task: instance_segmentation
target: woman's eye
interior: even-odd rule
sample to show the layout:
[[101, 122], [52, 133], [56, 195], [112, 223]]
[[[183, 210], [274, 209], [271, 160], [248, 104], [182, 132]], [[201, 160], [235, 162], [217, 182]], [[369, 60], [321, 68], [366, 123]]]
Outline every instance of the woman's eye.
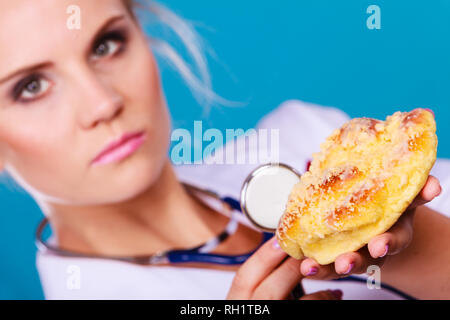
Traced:
[[95, 53], [96, 55], [101, 57], [110, 54], [114, 54], [114, 52], [118, 50], [119, 46], [118, 44], [113, 41], [109, 40], [102, 43], [96, 48]]
[[27, 101], [35, 99], [41, 96], [47, 91], [50, 86], [50, 82], [41, 77], [37, 76], [33, 76], [27, 79], [14, 90], [14, 97], [16, 100]]
[[99, 57], [101, 58], [110, 55], [114, 55], [119, 53], [123, 49], [123, 45], [125, 41], [125, 36], [120, 32], [111, 32], [103, 37], [96, 45], [94, 49], [94, 53], [95, 57]]

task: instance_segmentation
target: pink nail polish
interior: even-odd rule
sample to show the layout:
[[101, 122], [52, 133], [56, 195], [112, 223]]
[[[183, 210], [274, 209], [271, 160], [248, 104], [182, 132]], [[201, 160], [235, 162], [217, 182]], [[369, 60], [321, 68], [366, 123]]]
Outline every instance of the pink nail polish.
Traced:
[[345, 274], [349, 274], [353, 268], [354, 267], [354, 263], [351, 263], [346, 271], [346, 272], [343, 273]]
[[385, 254], [387, 254], [389, 249], [389, 245], [387, 244], [386, 244], [384, 253], [380, 256], [379, 257], [381, 258], [385, 256], [387, 255]]
[[316, 267], [312, 267], [306, 275], [307, 276], [315, 275], [318, 271], [318, 268]]

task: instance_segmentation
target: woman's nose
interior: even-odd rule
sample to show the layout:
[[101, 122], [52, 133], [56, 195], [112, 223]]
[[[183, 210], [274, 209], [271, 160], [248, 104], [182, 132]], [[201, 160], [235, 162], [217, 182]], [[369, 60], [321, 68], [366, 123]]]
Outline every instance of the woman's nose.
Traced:
[[80, 102], [80, 117], [82, 125], [86, 129], [95, 127], [102, 122], [109, 122], [116, 118], [121, 113], [124, 106], [122, 96], [116, 91], [112, 85], [105, 81], [94, 75], [84, 77], [84, 84], [80, 93], [83, 97]]

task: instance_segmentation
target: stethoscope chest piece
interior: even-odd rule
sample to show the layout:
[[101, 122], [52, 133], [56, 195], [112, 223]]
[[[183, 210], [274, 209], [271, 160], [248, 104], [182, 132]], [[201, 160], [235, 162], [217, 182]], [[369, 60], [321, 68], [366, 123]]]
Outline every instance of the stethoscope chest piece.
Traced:
[[262, 230], [269, 232], [275, 232], [279, 221], [285, 209], [288, 197], [294, 185], [300, 181], [301, 174], [291, 167], [285, 164], [279, 163], [269, 163], [258, 167], [249, 174], [244, 182], [241, 190], [240, 201], [241, 208], [243, 212], [254, 226]]

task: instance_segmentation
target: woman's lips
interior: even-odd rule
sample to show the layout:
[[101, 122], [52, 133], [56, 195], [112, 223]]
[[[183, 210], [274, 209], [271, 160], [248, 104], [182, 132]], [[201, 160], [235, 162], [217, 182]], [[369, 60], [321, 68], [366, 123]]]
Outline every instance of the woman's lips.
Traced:
[[108, 146], [92, 161], [91, 165], [93, 166], [117, 162], [127, 157], [136, 151], [142, 144], [145, 140], [146, 136], [145, 132], [141, 131], [141, 132], [123, 135], [121, 138], [113, 142]]

